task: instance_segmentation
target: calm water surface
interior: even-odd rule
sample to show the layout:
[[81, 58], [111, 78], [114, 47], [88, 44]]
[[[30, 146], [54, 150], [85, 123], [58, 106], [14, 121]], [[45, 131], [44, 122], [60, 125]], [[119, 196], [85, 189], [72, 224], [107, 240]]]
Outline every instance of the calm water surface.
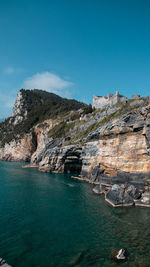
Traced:
[[118, 265], [123, 266], [139, 267], [150, 266], [150, 209], [134, 207], [130, 208], [112, 208], [105, 202], [102, 196], [94, 195], [91, 190], [91, 185], [71, 179], [69, 175], [41, 173], [34, 169], [21, 169], [22, 163], [0, 162], [0, 256], [6, 259], [8, 263], [14, 267], [48, 267], [55, 266], [59, 267], [70, 266], [111, 266], [119, 266], [109, 259], [109, 255], [114, 249], [123, 247], [127, 249], [129, 254], [129, 258], [127, 262]]

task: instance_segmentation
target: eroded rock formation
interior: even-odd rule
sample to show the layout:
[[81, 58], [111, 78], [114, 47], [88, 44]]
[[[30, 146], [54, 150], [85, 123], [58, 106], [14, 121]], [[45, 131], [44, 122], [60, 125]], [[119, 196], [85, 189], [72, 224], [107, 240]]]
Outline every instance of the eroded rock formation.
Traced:
[[30, 133], [32, 134], [26, 134], [22, 139], [18, 140], [14, 140], [9, 143], [10, 144], [5, 144], [4, 148], [0, 148], [0, 158], [1, 160], [18, 161], [30, 161], [31, 156], [34, 152], [36, 149], [36, 144], [34, 132]]

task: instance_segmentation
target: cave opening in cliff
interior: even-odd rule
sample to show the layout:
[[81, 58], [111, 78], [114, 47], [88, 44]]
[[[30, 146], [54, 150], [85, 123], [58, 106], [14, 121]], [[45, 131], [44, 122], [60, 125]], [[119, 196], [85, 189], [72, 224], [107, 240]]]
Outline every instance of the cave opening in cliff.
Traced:
[[73, 156], [69, 156], [65, 159], [64, 168], [64, 173], [80, 174], [82, 167], [82, 160], [76, 155], [71, 155]]

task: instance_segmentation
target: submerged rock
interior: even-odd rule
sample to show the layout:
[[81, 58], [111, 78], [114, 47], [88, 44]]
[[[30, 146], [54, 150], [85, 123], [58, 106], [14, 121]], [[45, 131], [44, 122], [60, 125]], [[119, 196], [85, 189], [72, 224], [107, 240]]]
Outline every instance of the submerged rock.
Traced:
[[72, 258], [70, 262], [68, 264], [69, 267], [72, 267], [77, 265], [80, 264], [80, 263], [82, 260], [84, 256], [84, 252], [82, 251], [80, 252]]

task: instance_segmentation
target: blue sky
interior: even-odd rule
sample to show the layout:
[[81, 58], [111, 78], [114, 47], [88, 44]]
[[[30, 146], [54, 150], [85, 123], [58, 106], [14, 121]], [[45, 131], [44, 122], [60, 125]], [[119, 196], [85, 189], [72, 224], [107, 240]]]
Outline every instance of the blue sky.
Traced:
[[62, 96], [73, 98], [90, 103], [93, 95], [107, 95], [109, 92], [114, 93], [117, 89], [123, 94], [129, 97], [133, 94], [138, 93], [145, 96], [150, 94], [150, 0], [140, 0], [41, 0], [1, 0], [0, 5], [0, 118], [11, 116], [12, 109], [17, 93], [20, 88], [34, 88], [45, 89], [59, 94]]

